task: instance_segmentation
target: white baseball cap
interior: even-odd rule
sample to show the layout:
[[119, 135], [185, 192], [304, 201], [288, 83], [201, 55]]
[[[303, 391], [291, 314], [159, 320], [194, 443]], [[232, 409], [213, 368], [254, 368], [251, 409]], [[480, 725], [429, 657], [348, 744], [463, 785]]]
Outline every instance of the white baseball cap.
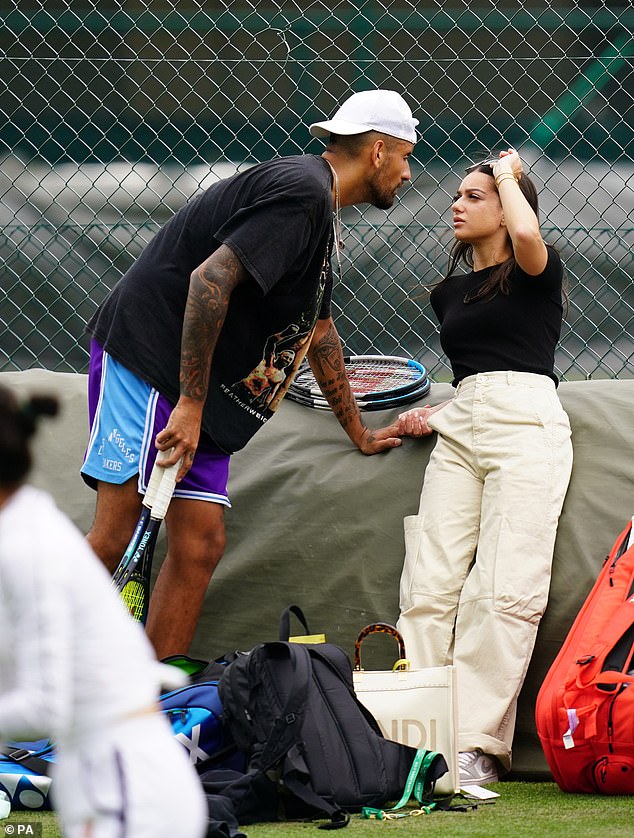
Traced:
[[327, 137], [331, 134], [347, 136], [367, 132], [371, 130], [413, 143], [417, 141], [415, 126], [419, 124], [418, 120], [413, 118], [411, 110], [403, 98], [396, 92], [391, 90], [378, 89], [355, 93], [343, 103], [332, 119], [311, 124], [309, 130], [311, 135], [317, 137]]

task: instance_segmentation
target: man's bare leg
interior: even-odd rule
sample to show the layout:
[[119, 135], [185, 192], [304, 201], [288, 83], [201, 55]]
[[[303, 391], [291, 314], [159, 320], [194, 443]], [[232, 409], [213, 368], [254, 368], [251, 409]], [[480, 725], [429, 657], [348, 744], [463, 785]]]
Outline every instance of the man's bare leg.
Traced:
[[142, 497], [138, 492], [138, 481], [136, 476], [122, 484], [113, 484], [100, 481], [98, 485], [95, 518], [87, 537], [88, 542], [109, 571], [113, 573], [122, 557], [132, 535], [140, 514]]
[[175, 498], [170, 505], [166, 519], [168, 542], [167, 555], [158, 575], [151, 597], [147, 626], [147, 633], [159, 659], [176, 654], [187, 654], [197, 626], [208, 585], [214, 570], [223, 554], [225, 546], [224, 505], [209, 502]]

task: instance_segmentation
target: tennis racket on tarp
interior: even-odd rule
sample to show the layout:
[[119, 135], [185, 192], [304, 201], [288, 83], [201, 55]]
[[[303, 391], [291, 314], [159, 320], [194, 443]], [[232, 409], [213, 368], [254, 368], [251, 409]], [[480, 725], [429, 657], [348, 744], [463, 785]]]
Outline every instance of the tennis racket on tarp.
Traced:
[[113, 584], [134, 619], [145, 625], [149, 604], [151, 571], [155, 547], [162, 522], [166, 514], [175, 488], [176, 478], [181, 460], [169, 467], [163, 467], [158, 464], [168, 456], [170, 452], [159, 452], [151, 474], [143, 501], [143, 508], [131, 539], [113, 576]]
[[[344, 357], [345, 368], [351, 388], [360, 409], [365, 411], [380, 410], [407, 404], [424, 397], [429, 391], [431, 386], [426, 369], [422, 364], [412, 359], [396, 356], [370, 355]], [[319, 409], [330, 409], [327, 401], [323, 395], [308, 363], [304, 361], [287, 392], [287, 398], [300, 404]]]

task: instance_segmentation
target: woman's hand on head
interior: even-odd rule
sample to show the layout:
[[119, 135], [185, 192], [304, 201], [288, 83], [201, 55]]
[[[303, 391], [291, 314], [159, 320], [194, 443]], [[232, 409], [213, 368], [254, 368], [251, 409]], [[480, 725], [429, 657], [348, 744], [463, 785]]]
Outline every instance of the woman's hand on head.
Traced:
[[515, 149], [509, 148], [508, 150], [500, 152], [499, 160], [491, 164], [493, 175], [495, 178], [504, 173], [509, 173], [513, 175], [517, 181], [520, 179], [523, 173], [523, 165], [518, 153]]

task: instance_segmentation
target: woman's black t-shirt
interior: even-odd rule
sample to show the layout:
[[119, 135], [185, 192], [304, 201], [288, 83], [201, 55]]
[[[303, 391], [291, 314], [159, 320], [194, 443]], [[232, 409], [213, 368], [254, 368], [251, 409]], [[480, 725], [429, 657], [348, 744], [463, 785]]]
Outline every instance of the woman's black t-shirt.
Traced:
[[467, 302], [483, 285], [493, 268], [489, 268], [464, 275], [452, 275], [431, 291], [430, 302], [439, 321], [441, 345], [451, 364], [454, 377], [452, 384], [456, 386], [463, 378], [477, 373], [504, 370], [510, 370], [548, 375], [558, 384], [558, 379], [554, 372], [554, 352], [561, 333], [563, 267], [557, 252], [549, 246], [547, 264], [541, 276], [529, 276], [517, 266], [510, 278], [510, 294], [497, 292], [494, 296]]

